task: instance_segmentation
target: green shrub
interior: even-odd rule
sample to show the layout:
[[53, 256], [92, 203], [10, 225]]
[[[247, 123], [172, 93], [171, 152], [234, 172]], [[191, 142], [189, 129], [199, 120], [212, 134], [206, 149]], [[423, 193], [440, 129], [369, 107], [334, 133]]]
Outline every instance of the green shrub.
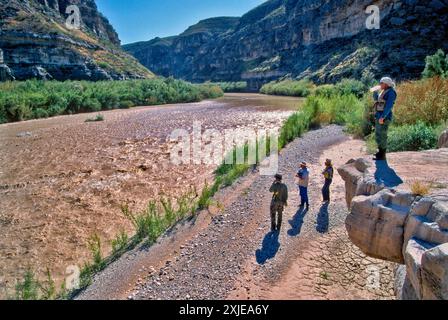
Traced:
[[361, 81], [353, 79], [343, 79], [343, 80], [336, 84], [335, 86], [337, 91], [339, 95], [354, 95], [358, 98], [362, 98], [367, 91], [368, 89], [366, 85]]
[[447, 78], [448, 76], [448, 54], [445, 55], [444, 51], [440, 48], [435, 54], [426, 58], [426, 64], [425, 68], [423, 72], [423, 77], [426, 78], [438, 77]]
[[115, 254], [125, 249], [128, 244], [129, 240], [129, 238], [127, 234], [124, 230], [121, 230], [117, 236], [111, 242], [112, 250], [113, 254]]
[[275, 81], [264, 85], [260, 90], [261, 93], [273, 95], [295, 96], [298, 97], [306, 97], [311, 94], [314, 88], [314, 84], [308, 80], [283, 80], [281, 81]]
[[243, 92], [247, 91], [247, 82], [208, 82], [210, 83], [205, 83], [207, 84], [214, 85], [220, 87], [223, 92]]
[[320, 96], [324, 97], [329, 98], [333, 96], [338, 94], [338, 91], [335, 85], [331, 84], [324, 84], [326, 85], [321, 85], [316, 88], [315, 93], [316, 96]]
[[411, 151], [419, 151], [432, 149], [436, 148], [438, 140], [437, 130], [434, 128], [423, 123], [423, 122], [419, 122], [414, 125], [405, 125], [396, 127], [392, 126], [389, 133], [388, 144], [388, 148], [390, 152]]
[[23, 281], [17, 283], [16, 286], [15, 291], [16, 289], [16, 294], [15, 299], [18, 300], [38, 300], [39, 298], [39, 283], [34, 274], [31, 270], [28, 270], [25, 274], [23, 280]]
[[101, 270], [104, 266], [104, 262], [102, 254], [102, 248], [101, 241], [100, 237], [96, 234], [93, 234], [88, 241], [88, 245], [89, 249], [91, 252], [93, 260], [93, 267], [92, 265], [93, 270], [97, 271]]
[[10, 122], [54, 116], [64, 114], [74, 114], [82, 112], [95, 112], [120, 108], [129, 108], [139, 105], [150, 105], [171, 103], [194, 102], [204, 99], [215, 98], [222, 96], [223, 92], [218, 86], [210, 84], [204, 85], [196, 85], [183, 81], [170, 78], [155, 78], [144, 80], [112, 81], [89, 82], [85, 81], [67, 81], [63, 82], [30, 80], [22, 82], [10, 82], [0, 83], [0, 122]]

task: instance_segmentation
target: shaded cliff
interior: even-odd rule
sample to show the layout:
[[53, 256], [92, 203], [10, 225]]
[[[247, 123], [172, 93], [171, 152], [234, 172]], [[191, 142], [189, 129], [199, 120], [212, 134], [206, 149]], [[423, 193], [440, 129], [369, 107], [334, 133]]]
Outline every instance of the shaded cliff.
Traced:
[[[303, 0], [269, 0], [238, 19], [236, 18], [226, 23], [222, 21], [220, 28], [197, 28], [197, 32], [191, 33], [187, 31], [181, 35], [163, 39], [157, 38], [153, 40], [124, 46], [125, 50], [129, 51], [143, 64], [155, 72], [167, 76], [172, 76], [198, 82], [210, 80], [215, 81], [228, 81], [249, 80], [256, 87], [269, 80], [285, 76], [291, 76], [301, 78], [308, 77], [317, 82], [333, 82], [345, 77], [370, 78], [387, 74], [399, 79], [414, 78], [419, 77], [424, 67], [425, 57], [441, 47], [447, 48], [448, 0], [433, 0], [422, 2], [413, 0]], [[379, 30], [367, 30], [365, 21], [369, 15], [365, 13], [366, 8], [373, 3], [380, 7], [381, 23]]]
[[[0, 80], [16, 79], [21, 80], [32, 78], [66, 80], [101, 80], [143, 78], [151, 77], [152, 73], [145, 68], [134, 58], [120, 49], [120, 41], [116, 32], [109, 22], [98, 10], [94, 0], [0, 0], [1, 9], [0, 16], [0, 47], [3, 58], [0, 62]], [[66, 13], [67, 7], [71, 5], [78, 6], [80, 14], [80, 29], [73, 29], [67, 27], [66, 22], [72, 12]]]

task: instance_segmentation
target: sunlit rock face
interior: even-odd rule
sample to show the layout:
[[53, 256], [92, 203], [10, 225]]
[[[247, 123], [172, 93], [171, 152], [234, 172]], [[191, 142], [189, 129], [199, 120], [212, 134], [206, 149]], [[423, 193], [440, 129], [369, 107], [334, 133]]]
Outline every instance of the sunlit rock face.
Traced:
[[447, 48], [448, 10], [446, 1], [432, 1], [424, 6], [413, 0], [382, 0], [372, 2], [379, 8], [380, 20], [378, 29], [367, 30], [366, 22], [370, 15], [365, 10], [373, 3], [369, 0], [270, 0], [239, 18], [216, 18], [203, 21], [178, 36], [125, 45], [125, 49], [131, 53], [143, 64], [155, 72], [167, 76], [172, 76], [198, 82], [207, 80], [220, 81], [253, 80], [255, 88], [267, 81], [284, 76], [291, 76], [301, 78], [308, 77], [317, 82], [334, 82], [346, 77], [365, 78], [377, 77], [387, 74], [398, 79], [418, 78], [424, 69], [425, 57], [441, 47]]
[[[0, 62], [0, 81], [15, 79], [22, 80], [33, 78], [48, 80], [52, 79], [61, 80], [71, 79], [82, 80], [102, 80], [140, 78], [150, 77], [152, 74], [132, 57], [121, 50], [119, 37], [106, 18], [98, 11], [94, 0], [0, 0], [1, 9], [0, 16], [0, 48], [3, 55], [3, 62]], [[67, 7], [75, 4], [80, 12], [79, 29], [74, 29], [66, 26], [67, 18], [74, 12]]]
[[[448, 169], [448, 148], [421, 152], [412, 152], [390, 155], [393, 165], [383, 162], [376, 162], [366, 159], [352, 160], [338, 170], [346, 184], [346, 196], [350, 211], [345, 223], [351, 241], [366, 254], [373, 257], [405, 265], [396, 272], [397, 281], [396, 288], [397, 296], [401, 299], [448, 299], [448, 185], [442, 176], [436, 174]], [[438, 187], [425, 196], [414, 195], [406, 183], [421, 178], [431, 179]], [[428, 168], [426, 172], [420, 169], [424, 167]], [[412, 164], [417, 162], [421, 167]]]

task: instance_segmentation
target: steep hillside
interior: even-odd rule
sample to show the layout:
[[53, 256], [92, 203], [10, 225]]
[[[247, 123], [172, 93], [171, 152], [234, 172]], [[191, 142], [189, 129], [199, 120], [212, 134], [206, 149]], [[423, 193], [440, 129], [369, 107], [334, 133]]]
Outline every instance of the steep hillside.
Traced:
[[[1, 9], [0, 14], [0, 47], [3, 57], [0, 61], [0, 80], [16, 79], [21, 80], [32, 78], [64, 80], [68, 79], [77, 80], [99, 80], [145, 78], [151, 77], [152, 73], [145, 68], [135, 59], [120, 48], [120, 41], [116, 32], [109, 22], [98, 10], [94, 0], [0, 0]], [[66, 13], [66, 8], [71, 5], [77, 5], [80, 12], [81, 24], [79, 29], [72, 30], [66, 26], [66, 20], [71, 15]]]
[[165, 38], [158, 38], [145, 42], [140, 42], [124, 46], [124, 49], [134, 55], [141, 63], [149, 68], [153, 67], [157, 69], [157, 74], [179, 78], [196, 80], [202, 74], [208, 74], [207, 67], [198, 61], [198, 56], [202, 56], [210, 51], [209, 45], [232, 33], [239, 24], [240, 19], [233, 17], [218, 17], [204, 20], [190, 27], [184, 32], [178, 36]]
[[[285, 76], [291, 76], [300, 78], [309, 77], [318, 82], [333, 82], [345, 77], [370, 78], [388, 74], [398, 79], [417, 78], [423, 70], [425, 57], [441, 47], [447, 48], [448, 31], [448, 0], [431, 0], [423, 2], [412, 0], [270, 0], [249, 12], [229, 26], [214, 33], [212, 29], [192, 28], [202, 30], [191, 35], [188, 31], [178, 36], [125, 46], [126, 50], [133, 54], [140, 62], [155, 72], [167, 76], [171, 75], [192, 81], [237, 81], [246, 78], [254, 89], [266, 81]], [[381, 18], [380, 29], [367, 30], [366, 21], [369, 15], [365, 13], [367, 7], [373, 3], [380, 8]]]

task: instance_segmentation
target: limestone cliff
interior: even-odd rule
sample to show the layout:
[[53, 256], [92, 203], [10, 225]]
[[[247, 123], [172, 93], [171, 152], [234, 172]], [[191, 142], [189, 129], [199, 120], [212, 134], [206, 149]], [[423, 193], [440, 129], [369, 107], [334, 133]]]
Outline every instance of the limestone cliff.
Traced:
[[[145, 68], [134, 58], [121, 49], [118, 35], [105, 17], [98, 10], [94, 0], [0, 0], [0, 47], [2, 58], [0, 62], [0, 80], [16, 79], [21, 80], [32, 78], [64, 80], [68, 79], [85, 80], [102, 80], [152, 77], [152, 73]], [[66, 10], [69, 5], [75, 5], [79, 8], [80, 16], [80, 29], [74, 29], [67, 27], [66, 22], [72, 11], [67, 14]]]
[[[409, 152], [389, 155], [389, 162], [375, 162], [365, 159], [352, 160], [343, 167], [338, 170], [346, 183], [347, 199], [350, 209], [346, 222], [348, 234], [353, 243], [369, 256], [398, 263], [404, 265], [397, 270], [397, 282], [396, 286], [397, 296], [402, 299], [448, 299], [448, 179], [441, 173], [448, 171], [448, 148], [421, 152]], [[413, 194], [411, 185], [416, 181], [424, 181], [432, 185], [432, 191], [423, 197]]]
[[[235, 81], [246, 78], [255, 89], [268, 80], [288, 76], [301, 78], [309, 77], [318, 82], [329, 82], [336, 81], [344, 77], [369, 78], [386, 74], [399, 79], [419, 77], [424, 67], [425, 57], [441, 47], [448, 48], [446, 40], [448, 36], [448, 0], [415, 1], [409, 0], [270, 0], [249, 12], [239, 19], [227, 20], [215, 20], [221, 25], [218, 31], [214, 30], [215, 23], [210, 27], [200, 28], [193, 34], [187, 32], [178, 36], [129, 45], [123, 47], [146, 66], [158, 74], [200, 82], [208, 80], [217, 81]], [[367, 7], [373, 4], [380, 8], [381, 21], [379, 30], [366, 30], [366, 20], [369, 15], [365, 12]]]

